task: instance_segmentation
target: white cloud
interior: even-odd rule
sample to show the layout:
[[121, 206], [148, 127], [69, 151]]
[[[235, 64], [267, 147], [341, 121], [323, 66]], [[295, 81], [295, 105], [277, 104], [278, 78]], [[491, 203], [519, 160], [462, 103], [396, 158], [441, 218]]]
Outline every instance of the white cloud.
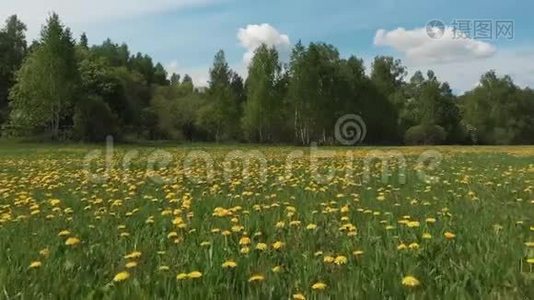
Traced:
[[407, 30], [403, 28], [398, 28], [391, 31], [387, 31], [383, 29], [378, 30], [375, 35], [374, 42], [375, 46], [386, 46], [391, 47], [403, 54], [408, 62], [415, 63], [451, 63], [463, 61], [469, 61], [490, 57], [496, 53], [496, 49], [492, 44], [482, 41], [456, 35], [452, 27], [445, 27], [440, 38], [433, 38], [429, 37], [425, 28], [418, 28], [411, 30]]
[[238, 30], [237, 38], [242, 46], [248, 50], [244, 55], [243, 60], [246, 65], [249, 64], [253, 56], [255, 50], [263, 43], [270, 47], [275, 47], [282, 52], [288, 51], [290, 47], [290, 40], [288, 35], [282, 34], [275, 28], [269, 24], [265, 23], [259, 25], [255, 24], [250, 24], [245, 27]]
[[36, 38], [41, 26], [51, 12], [55, 12], [59, 14], [63, 22], [69, 25], [72, 25], [133, 17], [150, 13], [155, 13], [167, 10], [206, 5], [219, 0], [146, 0], [142, 1], [120, 0], [90, 0], [92, 1], [80, 0], [4, 0], [0, 2], [0, 19], [6, 19], [9, 15], [16, 14], [28, 25], [28, 36], [31, 38]]
[[455, 62], [446, 64], [438, 63], [429, 63], [423, 64], [417, 63], [406, 63], [411, 77], [415, 71], [420, 70], [424, 72], [427, 70], [433, 70], [440, 80], [448, 82], [454, 90], [461, 93], [471, 89], [477, 85], [482, 74], [493, 69], [500, 75], [510, 75], [516, 84], [522, 87], [530, 86], [534, 88], [534, 66], [531, 61], [534, 61], [534, 47], [511, 48], [501, 50], [494, 55], [485, 59], [475, 59], [467, 61]]

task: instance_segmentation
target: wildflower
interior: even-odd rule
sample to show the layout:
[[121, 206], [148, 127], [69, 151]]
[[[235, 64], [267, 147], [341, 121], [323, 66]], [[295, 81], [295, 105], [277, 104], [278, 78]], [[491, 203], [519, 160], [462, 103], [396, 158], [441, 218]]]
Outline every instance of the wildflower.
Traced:
[[272, 247], [274, 248], [272, 249], [279, 250], [284, 247], [285, 244], [284, 243], [280, 241], [275, 241], [277, 242], [273, 243]]
[[113, 279], [114, 282], [120, 282], [126, 280], [130, 277], [130, 274], [128, 272], [124, 271], [117, 273]]
[[323, 258], [323, 262], [328, 263], [333, 263], [335, 259], [334, 257], [330, 256], [326, 256]]
[[172, 222], [173, 225], [180, 225], [184, 223], [182, 218], [180, 217], [175, 217], [175, 218]]
[[409, 228], [416, 228], [420, 226], [420, 223], [417, 221], [411, 221], [406, 224]]
[[429, 233], [423, 233], [422, 238], [423, 239], [431, 239], [432, 237], [433, 236]]
[[326, 289], [327, 285], [325, 283], [321, 282], [316, 282], [318, 283], [313, 284], [311, 288], [314, 290], [322, 290]]
[[343, 256], [338, 256], [334, 259], [334, 263], [337, 265], [342, 265], [347, 263], [348, 261], [347, 257]]
[[42, 265], [43, 264], [39, 261], [34, 261], [30, 264], [29, 268], [40, 268]]
[[251, 243], [251, 241], [249, 237], [245, 236], [243, 237], [239, 240], [239, 245], [247, 245]]
[[222, 265], [223, 268], [233, 268], [237, 267], [237, 263], [235, 261], [229, 260], [230, 261], [225, 261]]
[[271, 272], [277, 273], [281, 272], [283, 268], [281, 267], [283, 266], [276, 266], [271, 269], [273, 271]]
[[248, 247], [244, 247], [240, 249], [240, 253], [244, 254], [248, 254], [250, 252], [250, 248]]
[[427, 217], [426, 222], [432, 224], [436, 222], [436, 219], [434, 218], [428, 218]]
[[420, 284], [419, 280], [412, 276], [407, 276], [402, 279], [402, 283], [404, 286], [411, 287], [416, 287], [420, 285]]
[[534, 241], [532, 242], [525, 242], [525, 246], [529, 247], [530, 248], [534, 248]]
[[317, 228], [317, 225], [315, 224], [308, 224], [306, 227], [307, 230], [313, 230]]
[[530, 264], [534, 264], [534, 258], [529, 258], [528, 260], [527, 258], [527, 263]]
[[59, 236], [61, 237], [70, 235], [72, 233], [68, 230], [63, 230], [59, 232], [58, 235]]
[[444, 235], [446, 239], [451, 240], [455, 238], [457, 236], [454, 233], [450, 232], [449, 233], [448, 231], [444, 233]]
[[411, 243], [408, 247], [413, 250], [415, 250], [419, 249], [419, 244], [414, 242], [415, 243]]
[[49, 203], [51, 206], [56, 206], [62, 202], [58, 199], [51, 199], [50, 198]]
[[248, 279], [248, 282], [259, 282], [264, 280], [265, 279], [263, 275], [259, 274], [256, 274], [252, 276]]
[[65, 245], [70, 246], [74, 246], [80, 243], [80, 240], [78, 238], [74, 237], [71, 237], [66, 240]]
[[232, 232], [239, 232], [243, 230], [244, 228], [243, 226], [235, 225], [231, 227]]
[[355, 256], [360, 256], [364, 254], [364, 251], [360, 250], [356, 250], [355, 252], [354, 250], [352, 254]]
[[188, 274], [187, 275], [188, 278], [193, 279], [197, 279], [201, 277], [202, 277], [202, 273], [198, 271], [193, 271]]
[[179, 273], [176, 277], [177, 280], [181, 280], [186, 279], [188, 278], [188, 274], [186, 273]]
[[292, 298], [294, 299], [292, 300], [303, 300], [307, 299], [305, 297], [302, 293], [296, 293], [298, 294], [293, 294]]
[[137, 266], [137, 262], [133, 261], [130, 261], [132, 262], [128, 262], [125, 266], [127, 266], [125, 267], [129, 269], [131, 268], [135, 268]]
[[125, 259], [136, 259], [140, 257], [141, 257], [142, 253], [138, 251], [133, 251], [133, 252], [129, 254], [124, 256]]
[[159, 266], [158, 269], [160, 271], [168, 271], [170, 269], [169, 266], [163, 265], [161, 266]]
[[397, 250], [403, 250], [407, 249], [407, 248], [406, 244], [402, 243], [397, 247]]
[[267, 244], [263, 243], [258, 243], [255, 248], [260, 251], [263, 251], [267, 249], [268, 248]]
[[48, 248], [45, 248], [41, 250], [40, 249], [39, 253], [41, 256], [48, 257], [50, 253]]

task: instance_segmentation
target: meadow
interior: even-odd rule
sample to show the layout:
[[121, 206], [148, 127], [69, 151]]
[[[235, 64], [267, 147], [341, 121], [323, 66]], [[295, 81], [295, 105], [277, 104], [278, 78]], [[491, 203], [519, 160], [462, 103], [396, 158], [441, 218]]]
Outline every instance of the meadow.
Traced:
[[[534, 147], [487, 147], [319, 148], [329, 153], [313, 161], [310, 148], [243, 146], [115, 146], [112, 152], [100, 146], [5, 144], [0, 146], [0, 299], [405, 299], [534, 299]], [[439, 155], [439, 164], [421, 163], [421, 156], [429, 150]], [[394, 158], [383, 163], [391, 167], [383, 172], [381, 159], [367, 160], [378, 153]], [[242, 162], [247, 153], [265, 158]]]

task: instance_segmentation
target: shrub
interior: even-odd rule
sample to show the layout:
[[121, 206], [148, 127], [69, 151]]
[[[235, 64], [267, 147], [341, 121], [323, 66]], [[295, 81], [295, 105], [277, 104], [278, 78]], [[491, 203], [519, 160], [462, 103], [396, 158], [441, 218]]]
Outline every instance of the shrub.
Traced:
[[413, 126], [407, 130], [404, 136], [404, 140], [405, 144], [410, 145], [428, 145], [443, 144], [445, 141], [447, 136], [446, 132], [443, 127], [433, 124], [420, 124], [422, 125]]

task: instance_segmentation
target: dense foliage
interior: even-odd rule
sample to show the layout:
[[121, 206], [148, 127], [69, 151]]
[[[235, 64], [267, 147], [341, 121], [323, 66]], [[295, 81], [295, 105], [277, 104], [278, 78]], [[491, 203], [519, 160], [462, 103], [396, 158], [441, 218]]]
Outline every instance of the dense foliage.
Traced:
[[0, 32], [0, 120], [3, 135], [38, 136], [55, 140], [69, 139], [85, 141], [99, 141], [110, 135], [122, 140], [161, 140], [308, 144], [314, 142], [333, 145], [335, 122], [345, 114], [359, 114], [365, 121], [368, 133], [365, 144], [534, 144], [534, 90], [517, 87], [509, 76], [498, 77], [493, 70], [483, 75], [478, 87], [457, 97], [446, 82], [442, 82], [429, 70], [425, 76], [419, 70], [409, 80], [402, 62], [391, 57], [376, 57], [367, 73], [363, 61], [356, 57], [342, 58], [334, 46], [322, 43], [296, 44], [288, 64], [282, 63], [276, 49], [263, 45], [256, 50], [248, 69], [246, 81], [229, 67], [222, 50], [216, 54], [207, 87], [195, 87], [189, 75], [168, 74], [163, 66], [142, 53], [132, 54], [126, 44], [117, 44], [108, 39], [101, 44], [91, 46], [85, 33], [76, 42], [68, 29], [54, 13], [43, 28], [40, 39], [28, 47], [25, 37], [26, 26], [15, 16], [10, 17]]

